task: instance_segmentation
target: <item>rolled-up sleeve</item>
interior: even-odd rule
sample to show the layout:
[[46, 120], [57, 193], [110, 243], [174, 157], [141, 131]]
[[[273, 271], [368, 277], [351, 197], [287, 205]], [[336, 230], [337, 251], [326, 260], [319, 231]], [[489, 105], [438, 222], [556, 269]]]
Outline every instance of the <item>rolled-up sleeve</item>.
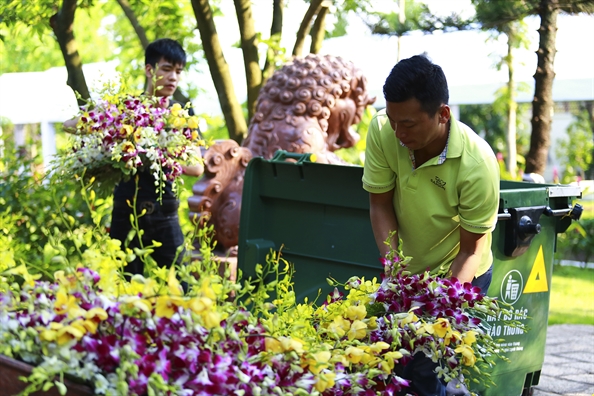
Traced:
[[499, 167], [496, 159], [489, 156], [479, 163], [472, 169], [469, 170], [461, 186], [459, 209], [460, 223], [461, 227], [470, 232], [479, 234], [483, 234], [493, 230], [496, 226], [499, 201], [499, 185], [500, 181], [499, 172]]
[[382, 143], [381, 134], [382, 126], [379, 119], [382, 115], [378, 112], [372, 119], [370, 123], [366, 141], [364, 171], [362, 181], [364, 189], [371, 193], [383, 193], [392, 190], [395, 185], [395, 174], [388, 164]]

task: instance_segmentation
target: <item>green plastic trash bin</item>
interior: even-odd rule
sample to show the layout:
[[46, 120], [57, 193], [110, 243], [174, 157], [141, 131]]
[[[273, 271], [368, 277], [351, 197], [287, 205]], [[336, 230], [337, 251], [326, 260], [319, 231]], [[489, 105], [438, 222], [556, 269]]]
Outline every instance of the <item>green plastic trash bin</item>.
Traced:
[[[369, 279], [380, 276], [382, 270], [369, 219], [369, 195], [362, 188], [363, 167], [320, 164], [309, 162], [309, 156], [280, 151], [272, 160], [253, 158], [246, 169], [243, 191], [239, 234], [238, 267], [243, 273], [244, 278], [255, 275], [255, 265], [264, 263], [270, 251], [282, 249], [282, 256], [295, 266], [294, 285], [298, 302], [307, 296], [311, 302], [319, 295], [323, 300], [332, 289], [325, 280], [328, 276], [343, 282], [355, 275]], [[497, 386], [485, 389], [477, 388], [481, 395], [513, 396], [528, 395], [532, 386], [537, 385], [543, 364], [553, 260], [557, 233], [564, 232], [574, 218], [579, 218], [579, 207], [571, 208], [572, 199], [581, 196], [579, 188], [516, 182], [501, 182], [499, 217], [493, 240], [494, 263], [493, 278], [488, 294], [511, 304], [514, 308], [515, 318], [523, 322], [530, 330], [525, 334], [503, 325], [500, 318], [488, 318], [484, 325], [495, 338], [502, 339], [501, 350], [512, 362], [497, 364], [491, 375]]]
[[488, 295], [497, 297], [513, 306], [515, 319], [525, 324], [528, 330], [525, 334], [520, 329], [508, 327], [501, 322], [500, 318], [488, 318], [484, 325], [494, 339], [502, 339], [500, 345], [501, 351], [511, 362], [497, 364], [491, 374], [497, 386], [483, 389], [479, 385], [476, 390], [482, 395], [530, 395], [533, 386], [538, 384], [544, 358], [554, 253], [557, 233], [564, 232], [571, 223], [572, 219], [578, 219], [581, 214], [581, 206], [572, 207], [572, 199], [582, 197], [579, 187], [502, 181], [500, 187], [500, 198], [498, 223], [493, 235], [493, 244], [492, 249], [494, 256], [493, 276]]

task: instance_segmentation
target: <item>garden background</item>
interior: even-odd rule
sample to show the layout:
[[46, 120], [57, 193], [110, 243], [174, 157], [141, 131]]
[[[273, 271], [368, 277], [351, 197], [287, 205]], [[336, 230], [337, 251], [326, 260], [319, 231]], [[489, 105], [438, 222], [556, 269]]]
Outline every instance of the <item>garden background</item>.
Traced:
[[[52, 261], [52, 249], [75, 250], [76, 244], [67, 240], [80, 229], [90, 226], [91, 213], [74, 184], [50, 185], [44, 182], [42, 165], [47, 162], [49, 144], [42, 128], [49, 123], [56, 151], [65, 145], [60, 123], [76, 112], [76, 99], [69, 85], [88, 98], [101, 80], [122, 72], [132, 86], [142, 89], [142, 54], [147, 42], [158, 37], [174, 37], [184, 44], [190, 58], [178, 99], [191, 98], [202, 119], [206, 138], [243, 138], [257, 91], [271, 71], [294, 54], [314, 52], [344, 56], [365, 71], [381, 106], [381, 78], [397, 59], [425, 51], [437, 63], [443, 65], [452, 86], [453, 105], [461, 120], [474, 127], [500, 154], [504, 178], [520, 179], [524, 170], [542, 173], [548, 182], [579, 183], [584, 187], [584, 216], [560, 237], [552, 290], [550, 323], [594, 323], [594, 275], [588, 264], [594, 256], [594, 211], [592, 186], [593, 117], [594, 51], [583, 46], [583, 38], [594, 35], [594, 18], [585, 12], [592, 2], [585, 1], [583, 10], [560, 6], [555, 15], [558, 29], [554, 71], [556, 84], [552, 92], [554, 117], [548, 131], [535, 123], [532, 104], [537, 56], [541, 43], [537, 30], [543, 19], [533, 7], [520, 10], [490, 9], [490, 1], [316, 1], [274, 1], [267, 5], [245, 1], [216, 1], [62, 1], [46, 0], [26, 3], [8, 1], [2, 4], [0, 53], [1, 123], [0, 197], [3, 265], [24, 263], [47, 275], [60, 264]], [[23, 122], [5, 109], [15, 107], [40, 116], [55, 101], [62, 112], [55, 118]], [[356, 147], [338, 154], [351, 162], [362, 163], [366, 128], [365, 119], [356, 128], [363, 138]], [[93, 210], [108, 226], [110, 198], [93, 202]], [[205, 37], [212, 37], [211, 20], [221, 39], [212, 47], [203, 45]], [[206, 65], [218, 50], [227, 58], [227, 65]], [[544, 162], [530, 152], [542, 142], [548, 143]], [[193, 179], [189, 178], [180, 198], [185, 212]], [[41, 96], [49, 79], [59, 80], [59, 88]], [[480, 86], [480, 99], [467, 97], [471, 85]], [[573, 80], [572, 96], [564, 96], [563, 81]], [[41, 73], [42, 79], [32, 86], [22, 82]], [[224, 96], [214, 86], [223, 84], [232, 89]], [[181, 214], [187, 234], [193, 228], [186, 216]], [[513, 15], [512, 22], [502, 23], [498, 16]], [[354, 37], [364, 38], [363, 44], [355, 45]], [[580, 307], [568, 313], [567, 306]], [[574, 28], [578, 34], [565, 34]], [[67, 100], [59, 100], [65, 91]], [[236, 109], [228, 113], [220, 108]]]

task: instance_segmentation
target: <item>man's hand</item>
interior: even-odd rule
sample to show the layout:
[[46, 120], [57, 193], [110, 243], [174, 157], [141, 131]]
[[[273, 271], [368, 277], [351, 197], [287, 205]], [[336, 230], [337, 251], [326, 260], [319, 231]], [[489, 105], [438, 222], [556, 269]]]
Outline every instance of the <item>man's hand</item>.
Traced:
[[77, 129], [77, 125], [80, 119], [79, 117], [75, 117], [64, 122], [63, 125], [63, 130], [68, 133], [75, 133]]
[[450, 276], [458, 279], [461, 283], [472, 282], [480, 264], [480, 258], [483, 252], [487, 247], [487, 234], [480, 234], [472, 233], [460, 227], [460, 250], [453, 262], [450, 271]]
[[393, 199], [394, 189], [387, 192], [378, 194], [370, 193], [370, 218], [375, 240], [381, 256], [383, 257], [390, 251], [390, 246], [388, 246], [384, 243], [392, 231], [396, 231], [391, 241], [391, 248], [397, 251], [398, 245], [398, 226], [393, 204]]
[[204, 167], [201, 163], [197, 165], [188, 166], [182, 165], [182, 170], [183, 174], [197, 177], [203, 174], [204, 170]]

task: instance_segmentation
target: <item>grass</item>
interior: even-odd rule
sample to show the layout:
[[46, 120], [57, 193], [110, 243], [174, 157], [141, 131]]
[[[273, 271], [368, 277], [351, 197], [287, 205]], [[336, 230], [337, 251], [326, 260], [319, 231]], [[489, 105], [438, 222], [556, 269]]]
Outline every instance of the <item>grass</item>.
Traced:
[[553, 271], [548, 324], [583, 324], [594, 325], [594, 270], [582, 268], [566, 266], [555, 266]]

